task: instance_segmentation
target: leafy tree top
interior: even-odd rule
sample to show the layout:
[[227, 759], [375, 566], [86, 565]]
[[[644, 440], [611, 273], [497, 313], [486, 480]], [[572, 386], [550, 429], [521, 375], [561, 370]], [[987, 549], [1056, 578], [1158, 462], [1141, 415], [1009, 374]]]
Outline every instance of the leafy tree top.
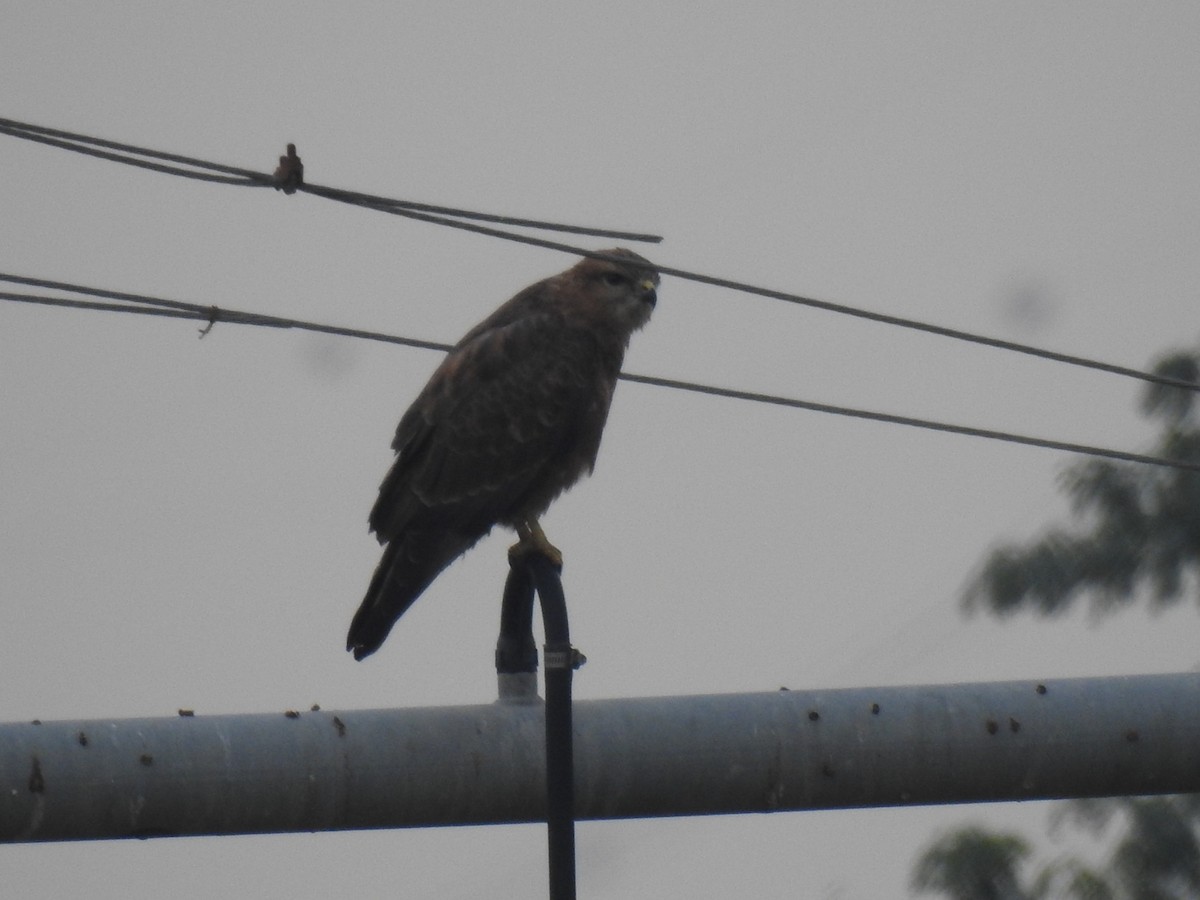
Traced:
[[[1200, 574], [1200, 472], [1109, 461], [1089, 461], [1071, 466], [1063, 475], [1064, 488], [1072, 500], [1073, 527], [1054, 527], [1029, 544], [1006, 544], [992, 551], [964, 593], [964, 607], [1004, 615], [1027, 609], [1050, 617], [1064, 612], [1082, 598], [1089, 598], [1094, 611], [1107, 612], [1145, 597], [1154, 608], [1176, 604]], [[1152, 383], [1142, 397], [1141, 412], [1160, 426], [1155, 455], [1189, 461], [1200, 461], [1200, 418], [1195, 391]], [[1192, 382], [1200, 381], [1200, 352], [1175, 352], [1161, 359], [1155, 367], [1157, 374]]]

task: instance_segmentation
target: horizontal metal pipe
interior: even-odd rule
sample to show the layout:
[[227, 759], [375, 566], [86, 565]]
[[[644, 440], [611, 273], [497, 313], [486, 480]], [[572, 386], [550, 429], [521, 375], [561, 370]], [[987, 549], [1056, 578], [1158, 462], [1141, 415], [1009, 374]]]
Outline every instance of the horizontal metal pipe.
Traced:
[[[586, 701], [574, 706], [576, 812], [579, 819], [688, 815], [1200, 791], [1200, 673], [1129, 677]], [[0, 840], [8, 842], [302, 831], [545, 821], [544, 724], [541, 704], [516, 702], [464, 707], [0, 724]]]

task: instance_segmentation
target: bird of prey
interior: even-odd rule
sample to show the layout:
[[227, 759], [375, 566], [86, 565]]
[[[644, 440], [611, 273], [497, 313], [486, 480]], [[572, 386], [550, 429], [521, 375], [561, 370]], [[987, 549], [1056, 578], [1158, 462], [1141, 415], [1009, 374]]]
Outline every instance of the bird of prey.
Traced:
[[348, 632], [347, 647], [359, 661], [379, 649], [396, 621], [444, 569], [499, 524], [515, 529], [520, 539], [509, 555], [538, 552], [561, 564], [561, 553], [550, 544], [537, 521], [556, 497], [593, 469], [616, 382], [630, 336], [647, 322], [655, 304], [659, 276], [649, 261], [629, 250], [604, 251], [607, 259], [585, 258], [574, 267], [522, 290], [470, 331], [450, 351], [400, 421], [392, 446], [397, 455], [381, 486], [368, 522], [385, 550]]

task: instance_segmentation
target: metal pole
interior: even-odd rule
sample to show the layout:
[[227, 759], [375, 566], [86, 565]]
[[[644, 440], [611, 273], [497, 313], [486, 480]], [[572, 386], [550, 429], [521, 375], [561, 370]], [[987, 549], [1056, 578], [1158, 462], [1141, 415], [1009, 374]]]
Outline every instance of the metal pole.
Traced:
[[[1125, 677], [587, 701], [574, 702], [575, 817], [590, 819], [1142, 794], [1200, 792], [1200, 673]], [[468, 707], [0, 724], [0, 841], [40, 841], [546, 821], [544, 718], [540, 704], [497, 703]]]
[[541, 604], [546, 642], [544, 649], [546, 690], [545, 713], [545, 753], [549, 891], [550, 900], [576, 900], [572, 702], [572, 674], [584, 658], [571, 646], [565, 598], [558, 568], [541, 554], [526, 554], [510, 559], [510, 573], [507, 580], [501, 610], [501, 628], [497, 643], [496, 662], [502, 700], [519, 702], [530, 691], [536, 692], [537, 655], [532, 634], [532, 610], [535, 586]]
[[546, 696], [546, 780], [550, 894], [551, 900], [576, 900], [572, 699], [572, 676], [579, 658], [570, 641], [566, 604], [558, 569], [542, 555], [529, 555], [526, 563], [533, 577], [541, 605], [546, 642], [544, 648]]

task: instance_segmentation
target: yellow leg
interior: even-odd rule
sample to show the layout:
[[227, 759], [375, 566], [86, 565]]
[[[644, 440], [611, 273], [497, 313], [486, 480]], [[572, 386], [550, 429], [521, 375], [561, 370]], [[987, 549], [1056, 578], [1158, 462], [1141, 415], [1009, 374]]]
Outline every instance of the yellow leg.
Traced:
[[563, 562], [562, 552], [550, 543], [539, 523], [536, 519], [531, 519], [519, 524], [516, 529], [520, 540], [510, 547], [508, 553], [511, 561], [530, 553], [537, 553], [550, 560], [552, 564], [561, 569]]

